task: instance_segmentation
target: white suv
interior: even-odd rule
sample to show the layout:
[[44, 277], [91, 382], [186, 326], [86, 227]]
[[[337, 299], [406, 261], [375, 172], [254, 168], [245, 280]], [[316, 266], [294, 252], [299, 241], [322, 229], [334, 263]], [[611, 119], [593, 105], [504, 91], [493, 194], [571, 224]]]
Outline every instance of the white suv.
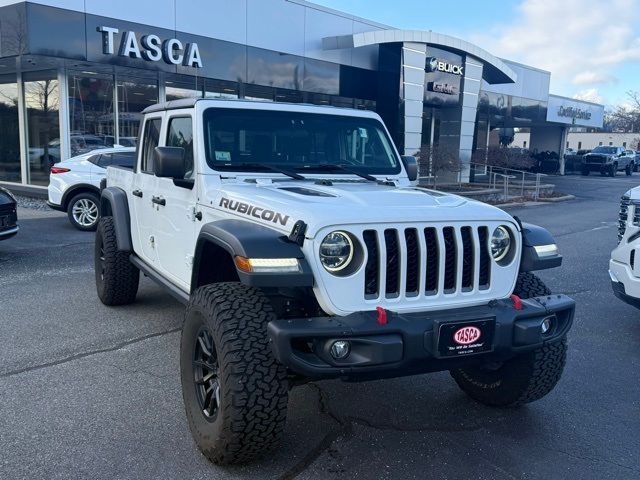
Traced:
[[99, 188], [100, 182], [106, 175], [106, 167], [111, 166], [118, 166], [132, 169], [135, 157], [135, 148], [118, 147], [95, 150], [69, 159], [65, 161], [54, 164], [50, 171], [50, 180], [48, 188], [48, 205], [53, 209], [66, 212], [72, 225], [81, 230], [95, 230], [99, 219]]

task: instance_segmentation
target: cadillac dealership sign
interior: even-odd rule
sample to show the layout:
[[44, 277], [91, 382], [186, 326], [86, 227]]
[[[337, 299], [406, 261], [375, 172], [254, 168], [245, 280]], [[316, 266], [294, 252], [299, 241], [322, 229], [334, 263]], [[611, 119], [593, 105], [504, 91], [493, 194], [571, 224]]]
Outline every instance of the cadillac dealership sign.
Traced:
[[580, 101], [569, 98], [552, 95], [549, 95], [547, 109], [547, 121], [561, 124], [601, 128], [603, 123], [604, 106]]
[[569, 106], [570, 107], [560, 106], [558, 109], [558, 116], [572, 118], [589, 120], [591, 117], [591, 113], [587, 110], [582, 109]]
[[[202, 68], [202, 62], [197, 43], [188, 43], [184, 46], [181, 41], [175, 38], [162, 40], [156, 35], [151, 34], [142, 36], [139, 42], [134, 32], [126, 31], [122, 33], [117, 55], [124, 57], [135, 58], [156, 62], [161, 60], [170, 65], [180, 65], [198, 68]], [[107, 55], [115, 55], [115, 36], [119, 33], [119, 29], [100, 25], [96, 30], [102, 33], [103, 41], [103, 53]]]

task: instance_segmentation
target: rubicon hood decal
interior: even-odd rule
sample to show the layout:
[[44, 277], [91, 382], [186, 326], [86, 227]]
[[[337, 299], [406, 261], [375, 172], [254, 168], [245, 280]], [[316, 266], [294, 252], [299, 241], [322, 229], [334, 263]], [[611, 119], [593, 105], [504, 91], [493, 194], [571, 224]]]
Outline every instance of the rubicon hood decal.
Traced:
[[249, 216], [285, 226], [290, 218], [289, 216], [272, 210], [256, 206], [222, 197], [219, 202], [219, 206], [225, 209]]

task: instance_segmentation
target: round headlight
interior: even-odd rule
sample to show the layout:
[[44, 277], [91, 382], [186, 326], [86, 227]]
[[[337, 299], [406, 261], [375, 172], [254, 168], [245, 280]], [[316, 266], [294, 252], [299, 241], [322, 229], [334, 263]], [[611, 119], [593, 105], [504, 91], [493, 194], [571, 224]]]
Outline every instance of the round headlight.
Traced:
[[491, 252], [494, 260], [499, 261], [506, 257], [510, 249], [511, 245], [511, 237], [506, 227], [500, 226], [494, 230], [491, 239]]
[[328, 234], [323, 240], [321, 244], [319, 253], [321, 262], [325, 269], [331, 272], [337, 272], [347, 267], [350, 263], [353, 257], [354, 251], [354, 246], [350, 237], [346, 232], [336, 231]]

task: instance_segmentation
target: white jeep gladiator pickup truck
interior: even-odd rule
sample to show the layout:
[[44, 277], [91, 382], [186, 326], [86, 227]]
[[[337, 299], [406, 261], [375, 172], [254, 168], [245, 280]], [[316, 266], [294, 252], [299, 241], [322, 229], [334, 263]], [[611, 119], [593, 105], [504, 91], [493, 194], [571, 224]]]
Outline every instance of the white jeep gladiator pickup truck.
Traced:
[[561, 376], [566, 356], [566, 336], [573, 321], [575, 302], [564, 295], [553, 295], [531, 271], [560, 266], [561, 259], [552, 236], [541, 227], [525, 224], [501, 210], [482, 203], [413, 186], [418, 174], [416, 158], [400, 156], [379, 116], [371, 112], [309, 105], [192, 99], [164, 103], [145, 109], [135, 169], [109, 167], [101, 193], [101, 217], [94, 246], [97, 292], [104, 305], [126, 305], [136, 299], [140, 272], [156, 281], [186, 306], [180, 353], [182, 390], [189, 426], [199, 448], [213, 463], [241, 463], [265, 451], [280, 438], [285, 424], [289, 388], [307, 381], [334, 377], [354, 381], [449, 371], [462, 390], [479, 402], [494, 406], [514, 406], [537, 400], [551, 391]]

